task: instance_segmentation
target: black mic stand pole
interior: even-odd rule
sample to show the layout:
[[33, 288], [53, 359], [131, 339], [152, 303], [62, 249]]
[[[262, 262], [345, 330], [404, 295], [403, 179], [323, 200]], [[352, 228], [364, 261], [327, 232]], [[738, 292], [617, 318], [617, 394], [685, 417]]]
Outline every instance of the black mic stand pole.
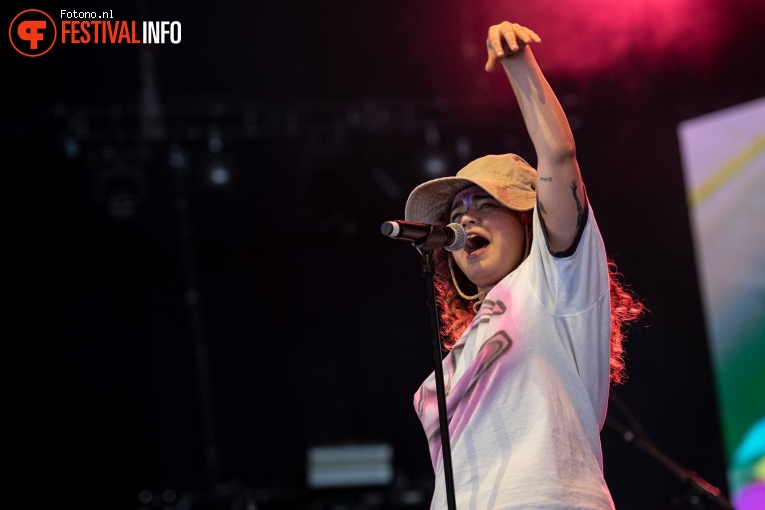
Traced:
[[455, 491], [453, 473], [444, 383], [442, 352], [440, 336], [440, 324], [435, 293], [433, 251], [435, 247], [428, 245], [428, 240], [420, 244], [415, 244], [423, 259], [422, 273], [426, 281], [426, 288], [430, 313], [431, 333], [439, 416], [440, 431], [448, 510], [456, 510]]

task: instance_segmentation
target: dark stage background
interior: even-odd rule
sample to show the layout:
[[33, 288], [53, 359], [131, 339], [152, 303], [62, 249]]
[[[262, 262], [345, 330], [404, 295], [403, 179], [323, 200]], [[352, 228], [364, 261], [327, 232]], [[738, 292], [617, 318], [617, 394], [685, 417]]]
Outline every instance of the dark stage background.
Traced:
[[[3, 248], [6, 493], [12, 508], [246, 508], [377, 508], [380, 496], [388, 507], [424, 508], [433, 479], [425, 439], [411, 404], [414, 392], [432, 368], [424, 285], [415, 249], [380, 236], [380, 222], [402, 217], [407, 192], [443, 163], [451, 174], [467, 161], [487, 153], [516, 152], [535, 160], [505, 76], [483, 72], [486, 27], [507, 18], [533, 27], [545, 42], [533, 49], [572, 121], [585, 183], [607, 247], [628, 283], [652, 311], [631, 331], [627, 345], [629, 380], [615, 391], [663, 453], [726, 492], [725, 465], [688, 220], [676, 128], [678, 122], [765, 95], [765, 7], [760, 0], [729, 0], [553, 2], [359, 1], [324, 2], [120, 2], [64, 6], [73, 10], [114, 9], [115, 19], [181, 21], [183, 41], [177, 45], [57, 45], [41, 58], [25, 58], [3, 45]], [[686, 487], [667, 467], [606, 427], [602, 433], [606, 476], [618, 509], [691, 508]], [[304, 486], [308, 446], [384, 442], [395, 448], [396, 483], [381, 491], [311, 491]], [[2, 8], [6, 25], [23, 9], [42, 8], [58, 20], [59, 5], [15, 3]], [[627, 419], [612, 405], [613, 418]]]

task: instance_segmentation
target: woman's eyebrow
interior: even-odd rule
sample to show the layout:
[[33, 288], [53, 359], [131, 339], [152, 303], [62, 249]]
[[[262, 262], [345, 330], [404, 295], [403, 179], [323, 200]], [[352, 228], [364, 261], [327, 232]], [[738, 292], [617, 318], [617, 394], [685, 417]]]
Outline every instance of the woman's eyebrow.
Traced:
[[451, 207], [450, 214], [454, 212], [455, 210], [456, 209], [461, 206], [464, 205], [465, 201], [464, 200], [460, 200]]
[[[490, 199], [494, 199], [494, 197], [486, 193], [478, 193], [468, 197], [470, 201], [485, 199], [489, 198]], [[461, 199], [456, 203], [452, 207], [450, 213], [453, 213], [455, 209], [462, 205], [464, 205], [466, 201], [465, 199]]]

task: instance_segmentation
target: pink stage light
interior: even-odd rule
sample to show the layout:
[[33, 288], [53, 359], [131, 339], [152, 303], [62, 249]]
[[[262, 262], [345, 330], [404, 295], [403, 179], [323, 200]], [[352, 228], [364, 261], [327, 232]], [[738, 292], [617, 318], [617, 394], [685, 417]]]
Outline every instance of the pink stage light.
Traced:
[[735, 501], [735, 508], [738, 510], [760, 510], [765, 508], [765, 483], [759, 482], [745, 487], [737, 497]]
[[704, 72], [719, 56], [718, 51], [725, 39], [733, 35], [734, 25], [731, 21], [736, 4], [749, 4], [749, 0], [541, 0], [522, 3], [508, 0], [497, 1], [476, 3], [477, 18], [496, 20], [498, 12], [507, 20], [516, 21], [537, 31], [543, 42], [538, 51], [544, 54], [543, 65], [548, 72], [581, 75], [587, 73], [598, 74], [619, 64], [628, 65], [632, 61], [642, 69], [664, 66], [690, 68]]

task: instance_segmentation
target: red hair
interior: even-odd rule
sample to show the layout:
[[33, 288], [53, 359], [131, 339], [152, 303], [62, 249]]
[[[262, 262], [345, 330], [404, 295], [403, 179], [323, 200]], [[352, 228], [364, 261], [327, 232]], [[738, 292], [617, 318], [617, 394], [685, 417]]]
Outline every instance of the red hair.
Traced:
[[[610, 335], [610, 381], [614, 384], [621, 384], [626, 379], [623, 342], [625, 338], [627, 327], [643, 315], [645, 308], [643, 304], [621, 281], [622, 277], [613, 261], [609, 257], [608, 266], [610, 289], [611, 328]], [[444, 349], [450, 350], [474, 318], [473, 303], [461, 297], [454, 286], [451, 277], [448, 260], [449, 254], [442, 248], [437, 248], [433, 254], [435, 269], [434, 280], [437, 302], [440, 311], [442, 340]], [[477, 293], [477, 288], [459, 269], [455, 264], [454, 274], [460, 289], [469, 296]], [[531, 222], [531, 214], [527, 212], [519, 213], [521, 220], [524, 224]]]
[[610, 379], [613, 384], [621, 384], [626, 377], [623, 343], [629, 325], [640, 318], [645, 311], [645, 305], [622, 282], [622, 276], [618, 271], [616, 264], [609, 257], [608, 262], [608, 268], [610, 287], [610, 301], [611, 323], [610, 341], [611, 347], [610, 354]]

